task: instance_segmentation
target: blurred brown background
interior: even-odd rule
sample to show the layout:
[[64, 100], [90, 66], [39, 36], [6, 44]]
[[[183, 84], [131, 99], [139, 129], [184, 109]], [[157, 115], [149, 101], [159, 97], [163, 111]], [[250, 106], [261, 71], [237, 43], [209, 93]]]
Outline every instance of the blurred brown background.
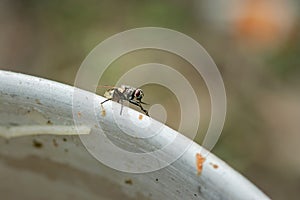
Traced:
[[[227, 93], [228, 107], [227, 117], [222, 135], [213, 152], [252, 181], [273, 199], [298, 199], [300, 186], [300, 122], [300, 80], [300, 44], [299, 3], [295, 0], [245, 0], [185, 1], [173, 0], [161, 1], [157, 0], [147, 1], [143, 0], [117, 1], [106, 0], [102, 1], [90, 0], [86, 1], [74, 0], [59, 1], [21, 0], [0, 0], [0, 69], [26, 73], [54, 80], [72, 85], [81, 62], [97, 44], [112, 35], [125, 30], [138, 27], [155, 26], [174, 29], [190, 36], [202, 44], [217, 64], [223, 77]], [[192, 78], [193, 72], [186, 68], [189, 65], [169, 54], [162, 56], [156, 52], [146, 51], [130, 55], [115, 62], [102, 83], [113, 84], [123, 72], [135, 65], [150, 62], [158, 62], [173, 66]], [[167, 89], [156, 86], [150, 90], [145, 85], [145, 100], [151, 104], [160, 103], [166, 106], [169, 115], [167, 123], [175, 129], [179, 118], [178, 103]], [[209, 111], [209, 102], [204, 99], [202, 105], [204, 111]], [[201, 134], [195, 139], [201, 144]], [[203, 94], [203, 98], [207, 99], [207, 94]], [[208, 127], [205, 121], [202, 127]]]

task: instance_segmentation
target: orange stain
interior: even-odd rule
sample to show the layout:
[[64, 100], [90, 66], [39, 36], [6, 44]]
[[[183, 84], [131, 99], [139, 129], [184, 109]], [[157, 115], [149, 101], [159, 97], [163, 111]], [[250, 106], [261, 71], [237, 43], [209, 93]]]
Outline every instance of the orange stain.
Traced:
[[203, 169], [203, 163], [204, 163], [206, 159], [199, 153], [197, 153], [196, 156], [196, 160], [197, 174], [200, 175]]
[[143, 119], [143, 115], [140, 114], [139, 116], [139, 120], [142, 120]]

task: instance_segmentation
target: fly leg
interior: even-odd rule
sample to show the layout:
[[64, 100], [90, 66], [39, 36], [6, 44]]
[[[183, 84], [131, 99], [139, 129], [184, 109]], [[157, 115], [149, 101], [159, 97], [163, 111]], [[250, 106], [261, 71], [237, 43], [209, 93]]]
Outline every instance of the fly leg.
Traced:
[[123, 100], [120, 100], [121, 107], [120, 114], [121, 115], [122, 115], [123, 107]]
[[107, 99], [100, 103], [102, 109], [101, 114], [103, 116], [107, 115], [106, 114], [105, 110], [103, 106], [104, 103], [108, 101], [112, 100], [112, 98], [108, 98], [110, 99]]
[[108, 98], [110, 99], [107, 99], [100, 103], [101, 105], [101, 107], [103, 107], [102, 104], [103, 104], [108, 101], [112, 100], [112, 98]]
[[140, 102], [135, 101], [133, 100], [129, 100], [129, 102], [135, 105], [140, 107], [143, 112], [148, 116], [149, 116], [148, 111], [143, 108]]

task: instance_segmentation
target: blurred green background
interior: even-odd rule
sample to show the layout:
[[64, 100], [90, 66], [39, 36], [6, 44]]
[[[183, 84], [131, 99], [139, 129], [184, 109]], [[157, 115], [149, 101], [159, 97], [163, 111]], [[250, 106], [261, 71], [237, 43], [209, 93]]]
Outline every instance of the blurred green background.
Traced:
[[[218, 156], [247, 177], [273, 199], [298, 199], [300, 184], [300, 122], [300, 43], [299, 4], [292, 0], [252, 0], [238, 1], [232, 0], [224, 1], [220, 0], [212, 1], [205, 0], [183, 1], [175, 0], [157, 1], [136, 0], [120, 1], [104, 0], [100, 1], [92, 0], [85, 1], [75, 0], [58, 1], [32, 0], [0, 0], [0, 69], [26, 73], [54, 80], [72, 85], [81, 62], [96, 45], [112, 35], [132, 28], [150, 26], [170, 28], [186, 34], [202, 44], [217, 64], [225, 83], [228, 103], [227, 119], [221, 137], [212, 152]], [[122, 74], [134, 66], [149, 62], [156, 62], [166, 64], [175, 68], [191, 79], [194, 85], [199, 85], [195, 89], [200, 91], [201, 113], [204, 117], [196, 141], [201, 143], [209, 119], [210, 105], [209, 98], [204, 82], [195, 76], [188, 63], [174, 55], [148, 50], [135, 52], [119, 59], [113, 63], [100, 83], [105, 84], [114, 84]], [[176, 129], [180, 115], [177, 101], [172, 93], [165, 88], [156, 86], [145, 86], [145, 102], [163, 104], [168, 112], [167, 124]]]

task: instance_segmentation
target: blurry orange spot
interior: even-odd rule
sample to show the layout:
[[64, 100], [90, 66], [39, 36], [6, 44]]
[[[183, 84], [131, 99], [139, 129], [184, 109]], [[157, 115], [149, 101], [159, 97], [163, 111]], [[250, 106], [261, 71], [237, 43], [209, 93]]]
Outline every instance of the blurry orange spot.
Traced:
[[196, 160], [197, 174], [200, 175], [202, 171], [203, 167], [203, 163], [204, 163], [206, 159], [203, 157], [202, 156], [200, 153], [197, 153], [196, 156]]
[[76, 113], [78, 114], [78, 117], [81, 117], [81, 112]]
[[288, 23], [287, 20], [291, 21], [287, 3], [284, 1], [260, 0], [249, 0], [244, 2], [244, 5], [240, 8], [239, 13], [234, 23], [235, 31], [238, 37], [247, 43], [252, 44], [252, 43], [262, 45], [267, 45], [275, 42], [280, 39], [283, 33], [287, 31], [285, 25]]
[[139, 116], [139, 120], [142, 120], [143, 119], [143, 115], [140, 114]]

